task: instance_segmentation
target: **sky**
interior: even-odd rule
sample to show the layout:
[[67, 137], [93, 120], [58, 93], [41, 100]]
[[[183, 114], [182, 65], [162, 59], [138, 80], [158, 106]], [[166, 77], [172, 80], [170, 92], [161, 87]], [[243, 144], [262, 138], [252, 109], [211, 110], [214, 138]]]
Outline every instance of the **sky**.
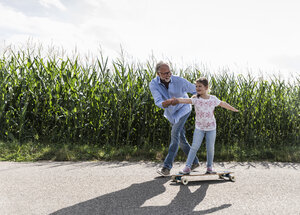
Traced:
[[135, 59], [143, 61], [154, 55], [156, 59], [169, 60], [178, 65], [201, 64], [207, 64], [213, 68], [226, 67], [238, 72], [250, 68], [261, 73], [267, 72], [282, 75], [299, 75], [300, 69], [300, 5], [299, 0], [184, 0], [49, 0], [0, 0], [0, 48], [9, 45], [20, 46], [30, 39], [46, 46], [50, 44], [62, 47], [67, 50], [76, 50], [81, 53], [99, 53], [100, 47], [104, 54], [112, 58], [120, 54], [121, 48]]

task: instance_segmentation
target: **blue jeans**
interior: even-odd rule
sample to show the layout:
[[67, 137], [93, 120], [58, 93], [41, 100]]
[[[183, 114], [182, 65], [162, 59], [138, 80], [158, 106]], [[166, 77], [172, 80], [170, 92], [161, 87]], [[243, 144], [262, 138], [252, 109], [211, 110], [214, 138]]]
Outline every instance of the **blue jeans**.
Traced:
[[200, 147], [205, 135], [206, 140], [207, 158], [207, 166], [208, 168], [212, 168], [214, 156], [214, 148], [216, 136], [216, 130], [209, 131], [205, 131], [195, 128], [193, 136], [193, 141], [192, 146], [187, 159], [186, 166], [190, 167], [191, 168], [193, 162], [196, 156], [196, 154]]
[[[180, 147], [184, 152], [187, 156], [188, 155], [191, 147], [190, 146], [186, 139], [184, 125], [190, 114], [190, 111], [189, 113], [180, 118], [180, 120], [176, 123], [172, 125], [171, 136], [171, 142], [169, 147], [168, 154], [164, 161], [164, 167], [170, 169], [172, 168], [174, 160], [177, 154], [179, 146], [180, 144]], [[194, 156], [193, 163], [197, 164], [198, 163], [199, 163], [198, 157]]]

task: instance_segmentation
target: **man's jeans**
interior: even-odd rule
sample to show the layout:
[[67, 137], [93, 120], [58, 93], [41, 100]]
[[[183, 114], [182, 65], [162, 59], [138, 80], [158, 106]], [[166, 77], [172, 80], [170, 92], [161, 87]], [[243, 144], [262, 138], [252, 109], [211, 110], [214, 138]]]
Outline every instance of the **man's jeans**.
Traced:
[[[180, 144], [180, 147], [184, 152], [187, 156], [188, 155], [191, 147], [190, 146], [186, 139], [185, 134], [185, 130], [184, 125], [190, 114], [190, 111], [189, 113], [180, 118], [180, 121], [179, 119], [178, 123], [172, 125], [171, 138], [171, 142], [169, 148], [168, 154], [164, 161], [164, 167], [170, 169], [172, 168], [174, 160], [177, 154], [179, 146]], [[199, 161], [197, 157], [194, 157], [194, 162], [192, 163], [196, 164], [200, 162]]]
[[214, 148], [216, 136], [216, 130], [209, 131], [205, 131], [195, 128], [193, 136], [193, 141], [192, 146], [187, 159], [186, 166], [191, 167], [194, 160], [197, 152], [200, 147], [204, 137], [204, 135], [206, 140], [207, 158], [207, 166], [208, 168], [212, 168], [214, 156]]

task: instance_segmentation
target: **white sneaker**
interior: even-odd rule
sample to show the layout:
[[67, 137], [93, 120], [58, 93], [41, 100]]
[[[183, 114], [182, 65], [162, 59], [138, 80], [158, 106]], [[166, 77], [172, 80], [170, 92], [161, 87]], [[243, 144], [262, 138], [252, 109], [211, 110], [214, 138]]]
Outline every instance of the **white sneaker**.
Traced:
[[215, 170], [214, 172], [213, 169], [208, 167], [206, 173], [204, 174], [216, 174]]
[[191, 168], [187, 166], [185, 166], [180, 172], [179, 170], [179, 174], [190, 174], [191, 170]]

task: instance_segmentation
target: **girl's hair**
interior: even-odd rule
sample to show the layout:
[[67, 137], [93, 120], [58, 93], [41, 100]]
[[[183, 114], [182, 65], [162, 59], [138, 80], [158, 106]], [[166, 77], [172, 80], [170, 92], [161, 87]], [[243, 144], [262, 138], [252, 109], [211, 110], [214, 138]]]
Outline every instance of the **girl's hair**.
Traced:
[[206, 77], [202, 77], [198, 79], [197, 78], [196, 83], [200, 83], [204, 85], [206, 87], [208, 87], [208, 83], [209, 85], [208, 80]]
[[[200, 83], [204, 85], [205, 87], [209, 87], [209, 83], [207, 78], [205, 77], [200, 77], [202, 78], [198, 78], [195, 83], [201, 84]], [[193, 95], [192, 98], [196, 98], [195, 97], [199, 98], [200, 96], [198, 93], [197, 95]]]

